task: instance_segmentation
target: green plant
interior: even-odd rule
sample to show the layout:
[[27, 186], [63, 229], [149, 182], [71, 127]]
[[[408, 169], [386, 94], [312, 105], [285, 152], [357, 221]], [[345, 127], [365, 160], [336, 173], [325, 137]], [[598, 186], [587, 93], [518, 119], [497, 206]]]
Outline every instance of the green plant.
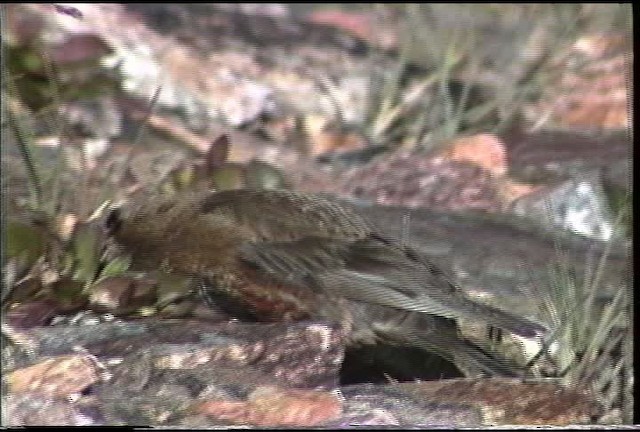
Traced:
[[[2, 72], [2, 123], [3, 135], [14, 139], [3, 143], [3, 153], [8, 152], [7, 148], [14, 145], [24, 166], [24, 177], [18, 172], [15, 182], [27, 184], [25, 197], [20, 189], [5, 187], [6, 178], [3, 171], [3, 199], [11, 204], [11, 216], [2, 224], [8, 247], [3, 250], [3, 271], [11, 270], [11, 276], [3, 281], [9, 285], [3, 299], [3, 307], [9, 306], [4, 300], [11, 301], [11, 291], [21, 279], [32, 278], [42, 289], [33, 291], [34, 297], [53, 295], [57, 300], [77, 301], [92, 284], [109, 275], [123, 273], [128, 267], [128, 262], [121, 258], [105, 261], [102, 255], [103, 241], [99, 227], [85, 221], [99, 195], [108, 193], [106, 182], [98, 193], [88, 188], [91, 174], [82, 148], [80, 174], [71, 172], [67, 157], [70, 146], [66, 133], [67, 125], [61, 110], [66, 100], [84, 96], [76, 94], [69, 95], [60, 83], [59, 71], [36, 39], [24, 44], [10, 45], [4, 37], [1, 44]], [[53, 133], [58, 144], [53, 155], [35, 145], [37, 122]], [[66, 216], [72, 216], [77, 222], [73, 230], [66, 235], [60, 235], [61, 221]], [[30, 86], [32, 81], [40, 85], [38, 100], [28, 104]], [[0, 16], [4, 30], [6, 6], [1, 5]], [[53, 282], [44, 273], [53, 274]]]
[[[614, 6], [591, 7], [587, 5], [489, 5], [398, 4], [375, 6], [395, 13], [399, 35], [397, 54], [393, 54], [396, 66], [387, 70], [372, 69], [368, 110], [362, 129], [372, 143], [432, 148], [458, 135], [488, 131], [498, 134], [521, 122], [524, 104], [540, 100], [566, 70], [562, 65], [568, 48], [585, 32], [630, 27], [623, 8]], [[372, 48], [372, 61], [390, 55]]]
[[[543, 318], [550, 324], [554, 331], [548, 340], [545, 349], [555, 342], [556, 348], [552, 355], [558, 369], [558, 374], [563, 384], [589, 388], [602, 404], [606, 412], [619, 412], [620, 421], [628, 422], [632, 420], [633, 406], [632, 392], [633, 384], [632, 349], [633, 337], [631, 304], [633, 304], [631, 283], [620, 286], [613, 296], [603, 304], [600, 298], [603, 288], [603, 277], [614, 241], [609, 241], [597, 261], [590, 254], [584, 266], [585, 272], [580, 278], [567, 263], [566, 256], [556, 243], [556, 263], [550, 268], [548, 289], [541, 292]], [[628, 208], [623, 208], [618, 215], [616, 226], [627, 216]]]

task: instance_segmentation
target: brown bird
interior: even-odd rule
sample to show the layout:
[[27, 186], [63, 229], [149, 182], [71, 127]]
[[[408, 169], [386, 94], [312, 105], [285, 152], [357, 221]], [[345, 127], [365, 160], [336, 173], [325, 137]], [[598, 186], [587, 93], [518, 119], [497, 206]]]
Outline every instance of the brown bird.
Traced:
[[485, 352], [460, 336], [456, 320], [461, 318], [475, 320], [528, 337], [544, 334], [547, 329], [539, 324], [472, 300], [421, 253], [382, 234], [360, 215], [328, 199], [314, 195], [281, 190], [230, 190], [219, 192], [196, 193], [178, 198], [148, 198], [112, 211], [105, 221], [108, 232], [143, 265], [200, 277], [204, 281], [202, 293], [206, 301], [244, 311], [259, 321], [277, 321], [319, 319], [341, 322], [347, 329], [351, 345], [385, 343], [418, 347], [441, 356], [473, 375], [481, 374], [518, 376], [519, 371], [504, 361]]

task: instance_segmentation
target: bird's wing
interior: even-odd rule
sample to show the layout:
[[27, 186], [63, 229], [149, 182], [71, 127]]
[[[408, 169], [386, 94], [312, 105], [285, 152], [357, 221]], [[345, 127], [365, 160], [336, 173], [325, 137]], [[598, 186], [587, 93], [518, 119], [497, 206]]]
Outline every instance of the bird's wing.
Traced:
[[[342, 290], [350, 291], [345, 296], [349, 298], [357, 296], [359, 300], [450, 318], [465, 318], [479, 321], [502, 328], [522, 336], [529, 337], [544, 334], [548, 331], [544, 326], [525, 318], [514, 315], [491, 306], [474, 301], [445, 274], [422, 254], [411, 248], [378, 236], [374, 235], [364, 240], [354, 242], [344, 269], [324, 275], [326, 286], [340, 286]], [[369, 281], [369, 288], [360, 285], [356, 281]]]
[[311, 237], [351, 240], [366, 237], [371, 231], [371, 225], [358, 214], [331, 201], [321, 197], [280, 190], [255, 190], [245, 189], [209, 193], [200, 200], [200, 214], [216, 217], [217, 215], [229, 218], [238, 226], [250, 233], [256, 240], [276, 242], [296, 241]]
[[299, 240], [292, 241], [266, 242], [246, 242], [239, 249], [239, 256], [241, 260], [262, 272], [281, 281], [303, 280], [307, 283], [312, 276], [321, 273], [336, 271], [344, 267], [351, 242], [346, 240], [329, 239], [318, 237], [306, 237]]
[[525, 319], [471, 300], [436, 267], [414, 251], [375, 235], [371, 235], [364, 239], [356, 240], [343, 240], [309, 237], [293, 241], [269, 242], [247, 242], [239, 249], [241, 260], [278, 281], [302, 285], [347, 299], [450, 318], [470, 318], [494, 325], [524, 336], [532, 336], [545, 331], [544, 327]]

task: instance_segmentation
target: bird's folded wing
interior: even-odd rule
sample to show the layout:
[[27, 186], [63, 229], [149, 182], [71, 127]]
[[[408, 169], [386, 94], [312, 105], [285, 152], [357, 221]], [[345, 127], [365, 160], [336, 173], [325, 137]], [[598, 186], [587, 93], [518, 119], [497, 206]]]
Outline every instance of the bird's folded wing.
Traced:
[[328, 239], [316, 237], [306, 237], [299, 240], [291, 241], [255, 242], [248, 242], [242, 245], [239, 250], [241, 260], [255, 267], [262, 272], [282, 281], [303, 279], [316, 274], [339, 269], [344, 267], [350, 242], [343, 240]]
[[201, 215], [224, 215], [238, 226], [252, 233], [256, 239], [277, 242], [303, 240], [307, 237], [313, 237], [352, 240], [366, 237], [371, 231], [371, 225], [356, 213], [333, 202], [322, 198], [288, 191], [274, 190], [230, 190], [205, 195], [201, 200]]
[[460, 313], [452, 309], [453, 300], [447, 299], [438, 287], [430, 285], [431, 274], [420, 265], [416, 265], [400, 255], [397, 250], [387, 248], [384, 244], [376, 245], [374, 241], [351, 241], [310, 237], [295, 241], [247, 243], [240, 248], [240, 256], [243, 261], [255, 267], [264, 273], [282, 282], [304, 281], [306, 284], [325, 291], [330, 294], [342, 296], [352, 300], [365, 302], [453, 318], [459, 317]]
[[343, 240], [309, 237], [294, 241], [245, 243], [240, 249], [240, 259], [276, 280], [287, 283], [299, 283], [312, 289], [352, 300], [451, 318], [469, 318], [479, 320], [508, 330], [524, 336], [531, 336], [546, 331], [544, 327], [523, 318], [518, 317], [489, 306], [472, 301], [443, 274], [423, 257], [415, 256], [416, 252], [375, 236], [371, 236], [361, 240]]

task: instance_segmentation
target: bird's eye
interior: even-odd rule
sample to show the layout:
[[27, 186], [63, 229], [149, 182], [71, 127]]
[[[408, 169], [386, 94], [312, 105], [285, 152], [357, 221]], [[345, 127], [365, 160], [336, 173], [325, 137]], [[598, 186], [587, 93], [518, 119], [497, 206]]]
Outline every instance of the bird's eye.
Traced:
[[107, 216], [104, 225], [106, 230], [109, 235], [115, 234], [120, 228], [122, 224], [121, 214], [121, 210], [116, 208], [111, 210]]

